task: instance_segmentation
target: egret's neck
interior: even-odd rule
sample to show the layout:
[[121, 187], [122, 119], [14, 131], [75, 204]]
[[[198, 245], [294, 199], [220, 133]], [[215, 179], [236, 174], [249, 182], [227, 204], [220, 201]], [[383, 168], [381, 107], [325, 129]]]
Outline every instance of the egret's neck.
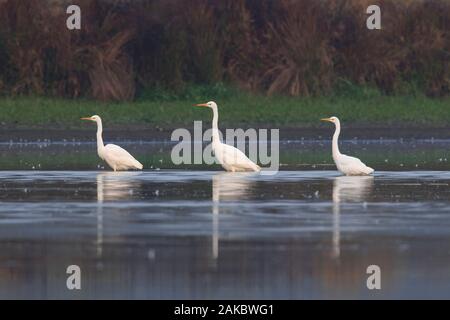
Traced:
[[220, 138], [218, 128], [218, 112], [217, 107], [214, 107], [212, 108], [213, 112], [212, 131], [212, 138], [213, 144], [220, 143]]
[[104, 143], [102, 137], [102, 130], [103, 132], [102, 123], [100, 119], [98, 122], [97, 120], [97, 145], [98, 153], [100, 154], [104, 147]]
[[333, 157], [336, 157], [340, 155], [340, 153], [338, 145], [338, 140], [340, 133], [341, 127], [340, 129], [340, 124], [341, 123], [337, 122], [335, 124], [336, 127], [335, 132], [333, 136], [332, 143], [332, 151]]

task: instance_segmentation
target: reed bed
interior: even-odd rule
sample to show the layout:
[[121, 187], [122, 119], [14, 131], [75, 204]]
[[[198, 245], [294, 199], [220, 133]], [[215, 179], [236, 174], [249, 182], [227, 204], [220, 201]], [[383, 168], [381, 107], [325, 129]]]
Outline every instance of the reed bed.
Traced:
[[177, 92], [193, 84], [205, 85], [227, 83], [245, 90], [270, 95], [309, 96], [327, 95], [343, 87], [355, 85], [374, 87], [386, 94], [410, 94], [419, 92], [432, 97], [448, 96], [450, 92], [450, 0], [411, 1], [385, 0], [375, 1], [382, 9], [382, 30], [368, 30], [365, 26], [367, 16], [365, 10], [373, 1], [357, 0], [329, 0], [325, 1], [305, 0], [152, 0], [130, 1], [85, 0], [71, 1], [82, 8], [82, 31], [70, 31], [65, 28], [67, 1], [48, 1], [46, 6], [42, 1], [12, 0], [0, 0], [0, 93], [10, 95], [39, 95], [63, 97], [87, 97], [107, 101], [111, 100], [128, 101], [148, 89], [160, 88]]

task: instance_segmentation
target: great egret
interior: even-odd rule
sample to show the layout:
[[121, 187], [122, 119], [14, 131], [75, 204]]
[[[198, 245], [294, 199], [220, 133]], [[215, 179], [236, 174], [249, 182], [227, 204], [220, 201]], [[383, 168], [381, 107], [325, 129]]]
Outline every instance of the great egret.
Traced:
[[258, 165], [251, 161], [243, 152], [236, 148], [232, 146], [222, 143], [220, 140], [218, 129], [218, 108], [216, 102], [211, 101], [203, 104], [197, 104], [194, 106], [203, 107], [208, 107], [213, 110], [212, 133], [212, 149], [216, 158], [225, 170], [233, 172], [244, 171], [260, 171], [261, 169]]
[[349, 176], [360, 175], [368, 175], [374, 172], [374, 169], [371, 168], [362, 163], [360, 159], [353, 157], [348, 156], [340, 153], [338, 145], [338, 140], [340, 132], [340, 122], [338, 118], [333, 116], [329, 118], [321, 119], [323, 121], [328, 121], [334, 123], [336, 128], [333, 136], [332, 145], [332, 154], [333, 158], [338, 170], [342, 173]]
[[103, 160], [115, 171], [120, 171], [132, 169], [142, 169], [143, 165], [138, 161], [128, 152], [124, 149], [119, 146], [112, 144], [104, 145], [102, 137], [102, 120], [97, 114], [91, 117], [81, 118], [83, 120], [93, 121], [97, 123], [97, 149], [99, 157]]

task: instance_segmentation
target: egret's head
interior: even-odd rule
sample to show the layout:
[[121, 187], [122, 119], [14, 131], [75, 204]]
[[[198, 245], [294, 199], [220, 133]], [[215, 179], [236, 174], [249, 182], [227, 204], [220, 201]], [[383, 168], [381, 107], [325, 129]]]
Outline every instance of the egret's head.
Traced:
[[101, 120], [101, 119], [98, 115], [94, 115], [90, 117], [86, 117], [80, 119], [82, 120], [85, 120], [97, 122]]
[[197, 104], [193, 106], [203, 107], [207, 107], [212, 108], [212, 109], [217, 108], [217, 104], [213, 101], [209, 101], [209, 102], [201, 104]]
[[320, 120], [322, 121], [326, 121], [331, 122], [337, 124], [335, 123], [339, 123], [339, 119], [337, 117], [333, 116], [329, 118], [324, 118]]

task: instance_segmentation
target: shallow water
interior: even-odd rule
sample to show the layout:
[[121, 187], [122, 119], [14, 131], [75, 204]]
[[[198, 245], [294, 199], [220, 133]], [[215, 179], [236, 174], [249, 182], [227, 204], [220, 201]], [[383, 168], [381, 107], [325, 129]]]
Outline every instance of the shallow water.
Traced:
[[[364, 162], [378, 170], [402, 170], [448, 170], [450, 166], [449, 162], [450, 140], [429, 139], [425, 140], [388, 140], [384, 139], [370, 140], [363, 140], [354, 139], [341, 141], [341, 152], [362, 158]], [[97, 156], [95, 143], [75, 141], [51, 141], [47, 140], [36, 142], [6, 142], [0, 143], [0, 169], [5, 170], [97, 170], [105, 169], [105, 165]], [[331, 145], [329, 140], [282, 140], [279, 145], [279, 158], [282, 170], [335, 170], [331, 155]], [[173, 169], [196, 170], [221, 170], [220, 166], [212, 166], [185, 164], [175, 166], [171, 159], [171, 150], [178, 143], [167, 141], [142, 141], [136, 142], [124, 141], [114, 142], [124, 147], [139, 160], [143, 163], [146, 169]]]
[[[227, 173], [216, 171], [155, 170], [140, 172], [72, 171], [0, 171], [0, 298], [201, 298], [205, 299], [244, 298], [450, 298], [450, 173], [435, 171], [396, 172], [377, 172], [375, 177], [341, 177], [334, 171], [282, 171], [272, 177], [249, 173]], [[69, 291], [66, 287], [66, 267], [75, 264], [82, 269], [82, 291]], [[366, 288], [366, 267], [374, 264], [380, 266], [382, 290], [371, 291]]]

